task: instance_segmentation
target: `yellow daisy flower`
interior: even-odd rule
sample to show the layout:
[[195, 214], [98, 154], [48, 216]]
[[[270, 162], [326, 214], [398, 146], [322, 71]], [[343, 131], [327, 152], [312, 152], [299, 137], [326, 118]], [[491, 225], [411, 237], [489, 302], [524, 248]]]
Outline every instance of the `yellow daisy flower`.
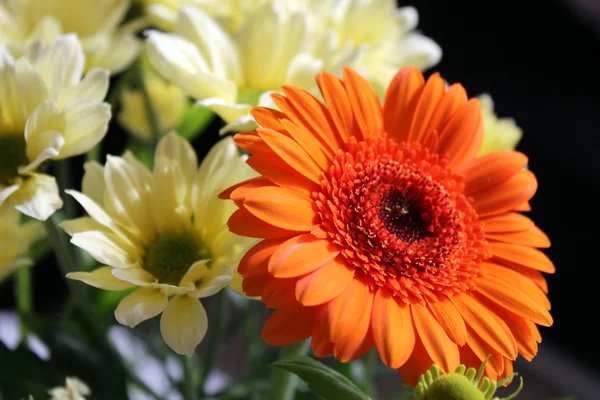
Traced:
[[4, 47], [0, 46], [0, 132], [0, 206], [6, 201], [23, 213], [40, 220], [46, 219], [62, 206], [55, 179], [48, 175], [36, 173], [36, 169], [47, 159], [61, 159], [85, 153], [103, 139], [111, 116], [110, 105], [102, 102], [108, 89], [108, 71], [94, 68], [82, 79], [85, 58], [76, 35], [71, 34], [54, 39], [45, 47], [38, 41], [28, 46], [23, 56], [15, 60]]
[[478, 155], [481, 156], [492, 152], [514, 150], [522, 137], [522, 130], [516, 124], [515, 120], [511, 118], [498, 118], [494, 111], [494, 104], [490, 94], [483, 94], [478, 97], [481, 107], [482, 115], [484, 123], [484, 139]]
[[22, 222], [20, 213], [15, 209], [8, 207], [0, 207], [0, 282], [8, 276], [18, 268], [32, 265], [33, 261], [26, 257], [25, 253], [32, 244], [43, 237], [45, 231], [42, 224], [38, 221]]
[[198, 8], [184, 7], [179, 12], [175, 35], [150, 30], [146, 46], [151, 63], [164, 77], [183, 88], [189, 96], [199, 100], [197, 104], [209, 107], [229, 124], [221, 131], [253, 129], [255, 125], [249, 111], [255, 105], [271, 105], [269, 92], [280, 89], [283, 84], [292, 84], [309, 90], [316, 87], [314, 76], [323, 67], [323, 62], [311, 55], [313, 44], [308, 33], [308, 17], [306, 13], [290, 11], [268, 2], [249, 17], [241, 32], [234, 36], [230, 34], [210, 16]]
[[83, 192], [68, 191], [83, 207], [90, 216], [64, 222], [60, 225], [72, 237], [71, 242], [86, 251], [99, 262], [106, 265], [91, 272], [74, 272], [66, 276], [105, 290], [119, 290], [140, 287], [122, 300], [115, 311], [115, 317], [121, 324], [133, 327], [145, 320], [162, 313], [160, 328], [165, 342], [179, 354], [191, 355], [206, 333], [207, 327], [207, 314], [198, 299], [213, 295], [232, 282], [232, 274], [244, 253], [253, 241], [230, 233], [227, 228], [227, 221], [236, 206], [219, 200], [216, 195], [228, 186], [254, 175], [238, 152], [232, 138], [226, 138], [213, 147], [198, 169], [195, 151], [186, 140], [171, 132], [159, 142], [155, 155], [154, 170], [150, 172], [128, 152], [122, 157], [108, 156], [105, 167], [97, 163], [87, 163], [82, 185]]
[[79, 379], [75, 377], [66, 377], [66, 383], [64, 387], [56, 387], [49, 390], [48, 393], [51, 397], [51, 400], [85, 400], [87, 396], [91, 396], [91, 391], [89, 387], [84, 382]]
[[81, 39], [84, 51], [87, 58], [86, 71], [96, 67], [108, 68], [112, 73], [122, 72], [136, 57], [141, 47], [133, 32], [140, 26], [139, 21], [123, 27], [119, 27], [123, 21], [130, 6], [131, 2], [127, 0], [0, 0], [0, 45], [5, 45], [15, 57], [22, 55], [28, 45], [39, 39], [46, 43], [64, 33], [76, 33]]

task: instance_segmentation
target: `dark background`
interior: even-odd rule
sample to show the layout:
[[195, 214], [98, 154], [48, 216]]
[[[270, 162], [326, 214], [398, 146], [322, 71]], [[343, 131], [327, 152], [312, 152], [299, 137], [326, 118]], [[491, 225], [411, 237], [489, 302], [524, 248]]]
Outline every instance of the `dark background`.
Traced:
[[[550, 237], [553, 243], [547, 253], [556, 264], [557, 272], [548, 278], [555, 325], [550, 328], [543, 328], [544, 345], [555, 346], [576, 359], [579, 363], [600, 374], [598, 335], [595, 325], [598, 314], [596, 298], [600, 263], [595, 257], [599, 245], [597, 232], [600, 225], [599, 197], [600, 181], [600, 61], [600, 36], [594, 27], [600, 27], [600, 17], [594, 20], [593, 8], [598, 9], [600, 1], [591, 0], [537, 1], [419, 0], [400, 3], [415, 6], [420, 14], [419, 29], [438, 43], [444, 51], [441, 63], [428, 72], [439, 71], [448, 82], [461, 82], [472, 97], [486, 91], [493, 97], [498, 115], [514, 118], [525, 134], [518, 148], [529, 156], [531, 170], [538, 176], [539, 191], [532, 201], [531, 217]], [[50, 256], [35, 268], [36, 311], [48, 313], [57, 313], [65, 297], [66, 287]], [[0, 309], [14, 307], [10, 281], [0, 286]], [[116, 154], [122, 152], [123, 137], [112, 136], [104, 145], [106, 151]], [[201, 153], [217, 136], [205, 136], [193, 144]], [[75, 160], [74, 176], [79, 182], [82, 158]], [[586, 3], [592, 5], [590, 9], [577, 8]]]

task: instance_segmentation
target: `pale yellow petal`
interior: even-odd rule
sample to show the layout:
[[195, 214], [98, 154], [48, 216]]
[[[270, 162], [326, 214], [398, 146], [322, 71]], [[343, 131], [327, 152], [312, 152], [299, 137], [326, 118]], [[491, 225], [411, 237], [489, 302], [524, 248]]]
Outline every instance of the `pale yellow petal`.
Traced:
[[104, 99], [107, 93], [109, 85], [109, 73], [106, 69], [95, 68], [88, 72], [80, 82], [73, 86], [68, 88], [60, 93], [58, 103], [60, 107], [64, 107], [65, 104], [74, 99], [85, 99], [100, 102]]
[[170, 301], [161, 318], [160, 324], [161, 332], [163, 338], [170, 348], [179, 354], [183, 355], [192, 356], [197, 346], [202, 340], [206, 333], [208, 325], [208, 317], [201, 303], [196, 299], [186, 296], [175, 296]]
[[141, 322], [154, 317], [162, 312], [167, 307], [168, 301], [167, 297], [159, 290], [148, 287], [144, 287], [130, 294], [121, 301], [115, 311], [115, 317], [119, 323], [133, 328]]
[[103, 204], [103, 199], [106, 188], [104, 180], [104, 167], [99, 163], [95, 161], [89, 161], [84, 164], [84, 175], [82, 181], [82, 193], [99, 205]]
[[39, 220], [44, 221], [54, 213], [58, 209], [62, 207], [63, 203], [59, 195], [57, 183], [53, 177], [41, 174], [30, 174], [16, 192], [11, 195], [10, 199], [12, 204], [14, 204], [16, 209], [27, 215]]
[[124, 242], [115, 234], [110, 232], [96, 231], [86, 231], [72, 235], [71, 243], [83, 249], [101, 264], [105, 264], [117, 268], [130, 268], [135, 266], [139, 257], [136, 249], [131, 246], [126, 247]]
[[122, 280], [138, 286], [149, 286], [155, 283], [157, 283], [157, 279], [153, 275], [146, 271], [138, 267], [139, 268], [119, 269], [113, 269], [112, 274], [116, 277]]
[[109, 228], [102, 225], [91, 217], [81, 217], [79, 218], [62, 221], [59, 225], [68, 235], [72, 236], [78, 233], [81, 233], [87, 231], [97, 231], [110, 232]]
[[67, 278], [80, 281], [97, 288], [113, 291], [117, 291], [129, 289], [136, 286], [134, 284], [120, 279], [111, 273], [114, 268], [106, 266], [98, 268], [90, 272], [73, 272], [66, 275]]
[[100, 103], [95, 101], [84, 99], [71, 101], [66, 107], [64, 111], [65, 127], [62, 133], [65, 140], [65, 145], [61, 148], [59, 156], [54, 158], [63, 158], [70, 157], [82, 154], [90, 150], [102, 140], [107, 133], [108, 125], [111, 115], [110, 105], [106, 103]]

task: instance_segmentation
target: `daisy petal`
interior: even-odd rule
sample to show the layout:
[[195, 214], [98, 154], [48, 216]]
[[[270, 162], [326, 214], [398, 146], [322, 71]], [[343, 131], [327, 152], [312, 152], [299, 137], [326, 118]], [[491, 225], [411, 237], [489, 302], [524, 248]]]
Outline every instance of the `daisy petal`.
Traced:
[[196, 299], [186, 296], [174, 296], [169, 302], [161, 317], [160, 326], [162, 337], [172, 350], [179, 354], [191, 357], [197, 346], [202, 340], [207, 332], [208, 324], [208, 318], [205, 310], [201, 303]]

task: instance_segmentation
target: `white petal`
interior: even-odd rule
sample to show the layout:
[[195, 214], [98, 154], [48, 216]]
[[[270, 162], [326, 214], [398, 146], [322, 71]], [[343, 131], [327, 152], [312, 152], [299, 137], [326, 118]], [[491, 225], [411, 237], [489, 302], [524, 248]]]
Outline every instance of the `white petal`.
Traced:
[[108, 69], [114, 75], [124, 70], [133, 62], [140, 52], [142, 48], [142, 43], [132, 34], [123, 32], [120, 36], [115, 37], [107, 34], [105, 40], [99, 41], [100, 45], [94, 52], [88, 52], [86, 46], [86, 51], [88, 55], [86, 68], [98, 67]]
[[16, 61], [14, 73], [15, 73], [15, 78], [18, 86], [20, 102], [19, 106], [22, 108], [24, 114], [27, 115], [45, 99], [47, 98], [49, 94], [45, 83], [40, 75], [29, 62], [26, 58], [21, 58]]
[[197, 298], [201, 298], [210, 296], [215, 294], [230, 283], [233, 271], [231, 267], [220, 265], [213, 265], [209, 269], [207, 262], [209, 260], [202, 260], [193, 264], [181, 280], [180, 286], [193, 286], [196, 288], [188, 295]]
[[192, 180], [197, 168], [198, 163], [196, 153], [189, 142], [172, 131], [159, 141], [156, 149], [154, 163], [155, 161], [155, 166], [167, 161], [174, 161], [178, 162], [184, 176], [188, 179], [189, 184]]
[[100, 102], [104, 99], [107, 93], [109, 85], [109, 73], [106, 69], [95, 68], [88, 72], [81, 82], [61, 92], [60, 97], [58, 102], [61, 107], [73, 99], [85, 99]]
[[397, 44], [394, 50], [397, 55], [403, 55], [403, 66], [407, 65], [411, 65], [423, 70], [439, 63], [442, 56], [442, 48], [434, 41], [432, 39], [417, 33], [413, 33], [406, 37], [401, 42]]
[[115, 277], [111, 272], [114, 268], [106, 266], [98, 268], [90, 272], [75, 272], [69, 273], [65, 276], [70, 279], [81, 281], [91, 286], [105, 290], [116, 291], [129, 289], [135, 286], [135, 285]]
[[65, 128], [62, 133], [65, 139], [65, 143], [58, 158], [65, 158], [75, 156], [86, 152], [92, 148], [102, 140], [107, 133], [108, 125], [111, 115], [110, 105], [106, 103], [100, 103], [90, 100], [74, 100], [65, 107], [64, 113], [65, 123]]
[[207, 98], [197, 102], [195, 106], [204, 106], [210, 109], [220, 116], [225, 122], [230, 123], [235, 121], [242, 117], [249, 115], [252, 105], [246, 104], [237, 104], [234, 102], [228, 102], [220, 98]]
[[63, 203], [59, 195], [58, 186], [54, 177], [41, 174], [32, 174], [25, 180], [19, 189], [11, 197], [11, 201], [15, 204], [15, 208], [25, 214], [39, 220], [44, 221], [54, 213], [58, 209], [62, 207]]
[[42, 77], [49, 91], [51, 98], [58, 99], [59, 94], [62, 89], [75, 85], [80, 79], [82, 75], [85, 62], [85, 58], [79, 40], [75, 34], [68, 34], [59, 37], [49, 43], [42, 51], [35, 63], [35, 67]]
[[97, 231], [110, 232], [110, 229], [102, 225], [91, 217], [81, 217], [76, 219], [66, 220], [62, 221], [59, 225], [69, 236], [88, 231]]
[[194, 353], [195, 349], [205, 336], [208, 325], [208, 320], [206, 312], [200, 302], [196, 299], [191, 298], [187, 296], [175, 296], [170, 301], [161, 318], [160, 325], [162, 336], [166, 343], [178, 354], [190, 356]]
[[140, 268], [131, 268], [129, 269], [113, 269], [112, 274], [116, 277], [120, 279], [131, 283], [138, 286], [148, 286], [157, 283], [157, 279], [153, 275], [146, 271]]
[[82, 181], [82, 190], [85, 195], [98, 204], [103, 204], [103, 198], [106, 188], [104, 178], [104, 167], [99, 163], [95, 161], [91, 161], [84, 164], [84, 168], [85, 172]]
[[239, 153], [236, 145], [232, 137], [226, 137], [215, 144], [210, 150], [204, 159], [198, 171], [198, 179], [202, 180], [206, 180], [213, 176], [215, 172], [224, 166], [224, 165], [232, 160], [239, 158]]
[[205, 276], [208, 269], [207, 264], [210, 260], [206, 259], [205, 260], [201, 260], [194, 263], [188, 270], [185, 275], [181, 278], [180, 286], [186, 286], [195, 287], [195, 282]]
[[297, 86], [309, 90], [313, 89], [316, 84], [315, 76], [323, 69], [324, 64], [322, 60], [315, 58], [309, 54], [305, 53], [302, 53], [297, 55], [292, 59], [288, 69], [285, 81], [286, 84]]
[[102, 264], [106, 264], [112, 267], [119, 268], [130, 268], [136, 265], [137, 259], [137, 255], [134, 249], [128, 248], [123, 248], [123, 242], [114, 234], [109, 232], [95, 231], [87, 231], [75, 234], [71, 239], [72, 244], [81, 248], [88, 252], [92, 257]]
[[112, 229], [117, 232], [119, 232], [119, 229], [109, 214], [97, 203], [89, 197], [79, 192], [72, 190], [68, 189], [64, 192], [75, 198], [75, 199], [93, 219], [97, 221], [101, 224]]
[[151, 30], [147, 35], [146, 47], [147, 53], [152, 64], [164, 77], [178, 85], [190, 96], [199, 99], [214, 97], [220, 98], [229, 103], [234, 103], [237, 96], [238, 88], [234, 81], [217, 76], [210, 70], [208, 65], [201, 55], [197, 47], [192, 43], [178, 36], [171, 34], [166, 34]]
[[231, 40], [229, 36], [214, 19], [198, 8], [186, 7], [182, 7], [180, 11], [176, 29], [178, 34], [193, 42], [198, 48], [203, 59], [207, 64], [209, 69], [215, 76], [236, 82], [241, 82], [242, 78], [241, 67], [237, 49], [235, 43]]
[[0, 208], [6, 200], [8, 198], [20, 188], [21, 184], [22, 183], [17, 183], [19, 184], [14, 184], [10, 186], [6, 187], [4, 187], [0, 185]]
[[133, 328], [140, 323], [161, 313], [167, 307], [168, 301], [167, 297], [159, 290], [153, 288], [145, 287], [134, 292], [122, 299], [115, 311], [115, 317], [119, 323]]

